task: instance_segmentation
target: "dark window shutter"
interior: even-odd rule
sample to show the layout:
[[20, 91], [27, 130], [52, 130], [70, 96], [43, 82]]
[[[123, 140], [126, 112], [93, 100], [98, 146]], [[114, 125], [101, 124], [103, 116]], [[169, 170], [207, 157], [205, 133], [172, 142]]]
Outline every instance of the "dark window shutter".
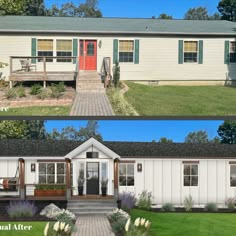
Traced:
[[203, 40], [200, 40], [199, 43], [199, 55], [198, 62], [199, 64], [203, 64]]
[[225, 47], [224, 60], [224, 64], [229, 64], [229, 56], [230, 58], [229, 51], [229, 41], [225, 41]]
[[[77, 57], [78, 55], [78, 40], [77, 39], [73, 39], [73, 57]], [[77, 58], [73, 59], [73, 64], [76, 64], [77, 59], [75, 59]]]
[[114, 39], [113, 44], [113, 63], [114, 65], [117, 61], [118, 63], [118, 40], [116, 39]]
[[[31, 43], [31, 56], [33, 57], [37, 56], [36, 53], [37, 53], [36, 44], [36, 38], [32, 38]], [[36, 63], [36, 58], [32, 58], [31, 61], [31, 63]]]
[[178, 51], [179, 49], [178, 58], [178, 62], [179, 64], [183, 64], [183, 40], [179, 40], [179, 46]]
[[135, 64], [139, 64], [139, 40], [135, 40], [135, 58], [134, 62]]

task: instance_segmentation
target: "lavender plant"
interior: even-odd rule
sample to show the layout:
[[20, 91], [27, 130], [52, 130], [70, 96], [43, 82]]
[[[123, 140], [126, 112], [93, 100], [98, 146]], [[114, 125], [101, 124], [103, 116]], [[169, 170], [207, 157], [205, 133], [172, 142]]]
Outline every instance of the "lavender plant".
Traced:
[[124, 192], [120, 194], [119, 195], [119, 200], [121, 200], [121, 208], [126, 211], [129, 211], [134, 208], [136, 201], [135, 194], [130, 192]]
[[37, 211], [37, 209], [33, 202], [26, 201], [11, 201], [9, 207], [8, 205], [6, 209], [8, 214], [11, 218], [24, 217], [31, 217], [35, 215]]

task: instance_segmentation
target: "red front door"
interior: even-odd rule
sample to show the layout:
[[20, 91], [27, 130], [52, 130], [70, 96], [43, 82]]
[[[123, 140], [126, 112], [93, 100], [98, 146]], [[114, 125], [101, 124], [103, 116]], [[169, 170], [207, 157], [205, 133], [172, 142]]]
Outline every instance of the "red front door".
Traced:
[[79, 45], [80, 50], [79, 61], [79, 69], [82, 70], [97, 70], [97, 41], [95, 40], [80, 40]]

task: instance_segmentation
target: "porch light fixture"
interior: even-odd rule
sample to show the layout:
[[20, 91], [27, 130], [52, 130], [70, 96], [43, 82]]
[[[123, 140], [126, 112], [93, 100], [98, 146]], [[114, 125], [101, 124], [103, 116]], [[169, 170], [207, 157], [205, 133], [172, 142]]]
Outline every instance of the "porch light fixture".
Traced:
[[142, 172], [142, 165], [143, 164], [139, 163], [137, 165], [137, 170], [138, 172]]
[[31, 172], [35, 172], [36, 167], [35, 163], [31, 163]]
[[98, 45], [100, 49], [102, 46], [102, 40], [99, 40]]

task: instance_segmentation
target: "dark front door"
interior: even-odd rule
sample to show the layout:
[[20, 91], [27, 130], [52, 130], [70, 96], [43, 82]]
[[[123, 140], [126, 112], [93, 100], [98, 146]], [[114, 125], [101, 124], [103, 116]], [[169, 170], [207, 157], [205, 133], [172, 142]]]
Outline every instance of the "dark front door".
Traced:
[[87, 162], [87, 194], [95, 195], [99, 195], [99, 163], [95, 162]]
[[97, 70], [97, 41], [95, 40], [80, 40], [80, 44], [79, 46], [80, 50], [79, 63], [79, 69], [82, 70]]

